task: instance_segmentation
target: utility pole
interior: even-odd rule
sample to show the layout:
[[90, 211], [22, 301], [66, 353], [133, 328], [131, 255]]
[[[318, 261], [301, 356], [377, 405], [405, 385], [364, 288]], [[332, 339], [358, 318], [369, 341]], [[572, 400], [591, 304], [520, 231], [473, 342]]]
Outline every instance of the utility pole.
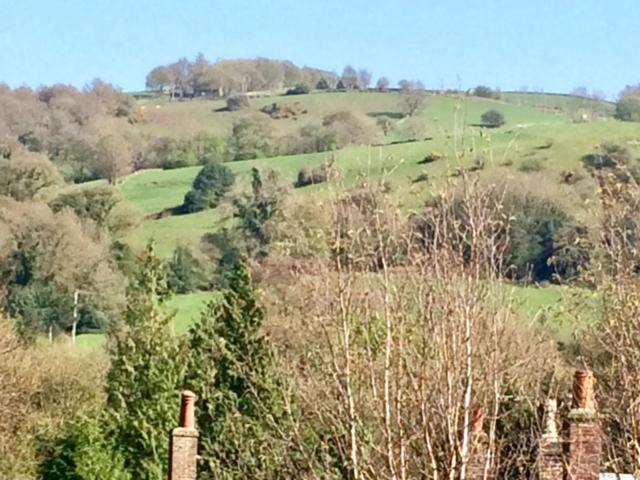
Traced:
[[73, 319], [72, 324], [72, 343], [75, 344], [76, 342], [76, 338], [78, 318], [78, 311], [79, 291], [75, 289], [74, 294]]

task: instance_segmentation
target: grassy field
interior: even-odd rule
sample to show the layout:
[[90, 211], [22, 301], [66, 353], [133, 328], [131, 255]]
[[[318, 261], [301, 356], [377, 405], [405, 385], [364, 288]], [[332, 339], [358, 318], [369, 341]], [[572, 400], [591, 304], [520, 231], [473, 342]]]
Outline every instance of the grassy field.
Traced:
[[528, 93], [522, 92], [504, 92], [500, 95], [502, 100], [519, 105], [532, 107], [537, 109], [548, 110], [555, 110], [569, 115], [582, 111], [590, 111], [594, 112], [599, 116], [611, 116], [614, 112], [616, 106], [612, 103], [602, 101], [595, 99], [562, 94], [537, 93], [533, 92]]
[[[400, 115], [401, 94], [397, 92], [332, 92], [301, 95], [267, 97], [252, 99], [248, 109], [233, 112], [221, 111], [225, 103], [221, 100], [198, 100], [183, 102], [156, 99], [139, 101], [144, 113], [145, 122], [134, 126], [139, 132], [155, 136], [187, 136], [203, 131], [226, 136], [230, 132], [233, 122], [239, 118], [258, 113], [262, 107], [276, 103], [284, 105], [299, 102], [308, 113], [287, 119], [271, 120], [275, 131], [282, 134], [296, 131], [299, 127], [309, 124], [319, 124], [326, 115], [344, 110], [370, 117], [372, 122], [377, 116], [384, 115], [396, 118]], [[454, 116], [465, 120], [470, 124], [479, 124], [481, 114], [492, 108], [499, 108], [512, 124], [553, 123], [567, 121], [562, 116], [538, 111], [529, 105], [520, 106], [514, 103], [461, 96], [428, 95], [426, 105], [419, 115], [434, 132], [453, 129]], [[393, 134], [386, 138], [387, 143], [397, 139]]]
[[[173, 329], [176, 334], [182, 334], [186, 333], [191, 325], [199, 318], [202, 311], [209, 302], [218, 298], [217, 292], [198, 292], [194, 293], [181, 295], [176, 295], [169, 299], [165, 305], [166, 311], [175, 315], [173, 319]], [[103, 348], [105, 344], [105, 335], [101, 333], [80, 334], [77, 339], [77, 344], [80, 348], [91, 349]]]
[[[500, 104], [497, 108], [505, 113], [507, 124], [502, 128], [487, 130], [467, 125], [458, 135], [453, 126], [464, 118], [473, 122], [493, 102], [464, 98], [461, 105], [458, 98], [433, 96], [429, 108], [442, 114], [432, 118], [425, 112], [424, 120], [432, 132], [432, 140], [375, 147], [349, 147], [338, 152], [295, 155], [234, 162], [227, 164], [238, 176], [238, 183], [245, 184], [251, 167], [275, 169], [284, 181], [292, 184], [302, 166], [315, 166], [334, 156], [340, 172], [339, 184], [348, 186], [366, 178], [385, 179], [390, 181], [398, 200], [409, 208], [421, 204], [428, 193], [442, 185], [460, 168], [469, 167], [481, 158], [484, 163], [484, 174], [506, 177], [533, 164], [545, 181], [545, 188], [560, 188], [560, 176], [563, 171], [581, 171], [581, 157], [597, 148], [598, 144], [608, 141], [624, 143], [637, 152], [640, 141], [640, 125], [612, 120], [602, 120], [586, 123], [572, 123], [560, 115], [540, 112], [531, 108]], [[191, 168], [143, 171], [124, 179], [120, 187], [125, 199], [147, 215], [181, 203], [199, 169]], [[225, 214], [215, 210], [196, 214], [145, 221], [131, 237], [131, 243], [138, 248], [152, 238], [156, 238], [161, 255], [169, 255], [178, 243], [196, 245], [203, 234], [222, 225], [225, 220]], [[385, 98], [384, 94], [325, 94], [331, 98], [343, 95], [345, 99], [361, 98], [367, 100]], [[444, 156], [442, 160], [427, 165], [418, 163], [430, 152], [438, 152]], [[189, 104], [174, 103], [171, 108], [194, 109], [200, 102]], [[421, 173], [428, 176], [428, 182], [414, 182]], [[572, 200], [577, 204], [585, 200], [576, 194]], [[591, 188], [589, 179], [585, 178], [582, 183], [585, 188]], [[328, 187], [313, 187], [314, 195]], [[295, 193], [304, 195], [309, 189], [300, 189]], [[301, 96], [318, 99], [325, 95]]]
[[[585, 123], [574, 123], [564, 113], [591, 105], [594, 110], [610, 111], [610, 104], [560, 95], [514, 93], [497, 100], [430, 94], [426, 109], [419, 114], [432, 139], [418, 142], [391, 144], [397, 138], [392, 134], [386, 138], [386, 146], [352, 146], [338, 152], [295, 155], [234, 162], [228, 164], [237, 176], [237, 184], [247, 186], [251, 167], [274, 169], [283, 181], [293, 184], [301, 167], [318, 165], [330, 158], [335, 158], [340, 174], [337, 184], [347, 187], [366, 179], [384, 179], [390, 182], [393, 195], [401, 207], [409, 209], [421, 205], [428, 196], [448, 182], [458, 169], [472, 166], [481, 158], [485, 165], [482, 174], [507, 179], [528, 164], [535, 163], [541, 171], [528, 174], [542, 187], [562, 192], [579, 210], [585, 199], [585, 191], [593, 188], [588, 177], [570, 189], [560, 184], [561, 171], [581, 171], [581, 158], [606, 140], [624, 143], [637, 154], [640, 143], [640, 124], [620, 122], [607, 118]], [[296, 120], [272, 120], [281, 133], [290, 132], [307, 123], [319, 123], [324, 115], [347, 109], [371, 117], [382, 114], [398, 118], [399, 93], [350, 92], [346, 93], [321, 93], [253, 99], [250, 112], [220, 112], [222, 101], [163, 102], [155, 104], [156, 100], [142, 100], [148, 122], [136, 127], [149, 134], [179, 136], [204, 131], [226, 134], [235, 120], [273, 102], [284, 103], [301, 102], [309, 113]], [[230, 212], [223, 207], [194, 214], [167, 217], [157, 220], [147, 219], [128, 237], [132, 247], [141, 248], [151, 239], [156, 240], [160, 256], [169, 257], [176, 246], [182, 244], [197, 247], [203, 234], [218, 230], [228, 222]], [[147, 215], [181, 204], [200, 167], [142, 171], [123, 179], [119, 187], [125, 200]], [[565, 309], [570, 290], [557, 287], [514, 287], [514, 297], [523, 313], [536, 321], [553, 318], [554, 331], [561, 338], [566, 338], [575, 327]], [[195, 294], [176, 297], [168, 307], [176, 309], [176, 332], [183, 332], [211, 294]], [[504, 114], [507, 122], [503, 127], [489, 130], [477, 127], [481, 114], [489, 109], [497, 109]], [[326, 184], [294, 190], [294, 195], [325, 195], [330, 187]], [[444, 155], [441, 160], [427, 164], [418, 163], [432, 151]], [[103, 341], [97, 336], [85, 335], [82, 340], [83, 345], [92, 346]], [[420, 174], [426, 174], [428, 181], [414, 182]], [[404, 119], [399, 119], [395, 128], [400, 128]]]

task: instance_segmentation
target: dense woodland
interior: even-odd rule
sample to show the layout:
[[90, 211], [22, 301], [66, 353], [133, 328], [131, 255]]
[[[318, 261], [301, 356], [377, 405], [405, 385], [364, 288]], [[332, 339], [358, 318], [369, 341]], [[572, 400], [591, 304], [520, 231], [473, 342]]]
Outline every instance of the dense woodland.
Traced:
[[[175, 426], [179, 391], [196, 391], [202, 479], [279, 479], [465, 478], [470, 411], [479, 404], [489, 413], [486, 422], [501, 478], [534, 478], [535, 448], [543, 425], [538, 406], [548, 398], [558, 398], [563, 409], [572, 367], [588, 365], [599, 379], [598, 399], [607, 438], [604, 458], [609, 471], [639, 471], [638, 384], [640, 301], [640, 167], [634, 142], [602, 142], [579, 155], [580, 170], [564, 171], [558, 181], [566, 190], [539, 187], [546, 180], [543, 161], [533, 156], [508, 178], [491, 170], [488, 158], [467, 147], [452, 154], [473, 156], [410, 210], [392, 196], [398, 185], [376, 173], [346, 184], [337, 159], [345, 146], [387, 144], [392, 131], [399, 146], [425, 139], [430, 131], [420, 115], [436, 95], [491, 102], [477, 124], [445, 135], [464, 136], [469, 128], [481, 139], [509, 124], [499, 92], [480, 86], [468, 92], [427, 93], [421, 81], [401, 81], [393, 97], [396, 111], [372, 116], [340, 109], [298, 126], [306, 111], [304, 101], [283, 103], [282, 98], [335, 91], [388, 91], [390, 82], [383, 76], [374, 85], [369, 71], [346, 66], [341, 75], [271, 59], [208, 61], [202, 56], [154, 68], [146, 78], [152, 102], [223, 102], [225, 113], [244, 111], [225, 135], [196, 130], [185, 136], [153, 135], [143, 128], [151, 106], [97, 79], [82, 89], [61, 85], [35, 89], [0, 87], [0, 391], [0, 479], [165, 479], [169, 430]], [[123, 199], [122, 178], [147, 169], [173, 170], [201, 166], [181, 204], [145, 215]], [[152, 241], [143, 249], [132, 247], [129, 235], [145, 221], [224, 210], [225, 223], [199, 238], [198, 247], [178, 246], [169, 259], [158, 256]], [[589, 319], [560, 341], [554, 334], [552, 317], [524, 317], [506, 286], [561, 284], [570, 294], [563, 300], [573, 316]], [[217, 295], [185, 333], [175, 333], [167, 303], [173, 296], [204, 291]], [[325, 151], [325, 159], [301, 167], [294, 181], [263, 164], [242, 177], [233, 169], [235, 162]], [[621, 94], [607, 126], [640, 121], [639, 89], [628, 86]], [[105, 348], [83, 350], [73, 343], [76, 334], [105, 333]], [[258, 112], [247, 111], [257, 91], [274, 99]], [[426, 166], [444, 161], [442, 152], [425, 151], [420, 162]], [[563, 193], [572, 191], [584, 208], [577, 211]], [[284, 120], [294, 125], [286, 132], [276, 126]]]

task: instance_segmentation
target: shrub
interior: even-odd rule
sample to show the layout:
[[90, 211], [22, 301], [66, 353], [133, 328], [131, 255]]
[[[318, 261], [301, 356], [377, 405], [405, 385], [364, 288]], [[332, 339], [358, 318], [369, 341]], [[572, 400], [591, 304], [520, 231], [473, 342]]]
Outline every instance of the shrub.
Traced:
[[580, 173], [573, 170], [563, 170], [560, 174], [560, 179], [561, 183], [568, 185], [573, 185], [579, 182], [584, 177]]
[[640, 122], [640, 95], [636, 94], [633, 95], [629, 94], [620, 98], [616, 105], [616, 118], [625, 121], [636, 122]]
[[317, 184], [325, 182], [333, 175], [337, 173], [333, 161], [325, 163], [317, 167], [313, 167], [305, 166], [299, 171], [297, 179], [295, 183], [295, 187], [302, 187], [314, 184]]
[[424, 172], [420, 174], [413, 180], [413, 183], [418, 183], [425, 182], [429, 181], [429, 177], [428, 173]]
[[228, 191], [234, 183], [235, 177], [229, 168], [222, 164], [215, 163], [204, 166], [193, 181], [192, 188], [185, 196], [183, 204], [183, 208], [185, 212], [190, 213], [201, 211], [210, 208], [215, 208], [218, 204], [220, 200]]
[[335, 113], [325, 116], [323, 120], [323, 126], [327, 128], [328, 133], [334, 136], [335, 140], [335, 148], [341, 148], [347, 145], [352, 144], [360, 145], [365, 144], [375, 143], [376, 137], [373, 126], [366, 119], [348, 111], [340, 111]]
[[598, 147], [597, 151], [587, 155], [582, 158], [583, 165], [588, 169], [592, 169], [597, 170], [622, 168], [628, 166], [631, 162], [631, 154], [625, 146], [614, 143], [608, 142]]
[[421, 164], [425, 164], [432, 163], [436, 161], [440, 160], [444, 157], [443, 156], [440, 152], [433, 151], [428, 154], [420, 161], [417, 163]]
[[390, 118], [386, 116], [381, 116], [376, 119], [376, 123], [378, 127], [382, 130], [383, 133], [386, 137], [393, 129], [393, 124]]
[[0, 158], [0, 195], [8, 196], [20, 201], [28, 200], [32, 199], [43, 192], [48, 188], [58, 185], [62, 183], [62, 179], [55, 167], [44, 155], [27, 152], [14, 153], [10, 158]]
[[482, 85], [480, 85], [473, 89], [473, 95], [477, 97], [494, 99], [498, 99], [500, 94], [494, 91], [489, 87]]
[[168, 286], [175, 294], [184, 294], [196, 291], [206, 286], [207, 282], [207, 276], [201, 263], [193, 254], [190, 249], [184, 246], [178, 246], [174, 251], [172, 257], [167, 266], [168, 273], [167, 274]]
[[501, 126], [505, 124], [505, 119], [502, 113], [496, 110], [489, 110], [481, 115], [481, 121], [484, 126], [490, 128], [496, 128]]
[[123, 456], [116, 452], [112, 441], [108, 437], [99, 419], [80, 418], [76, 421], [64, 435], [54, 441], [48, 448], [48, 455], [41, 463], [39, 467], [40, 478], [51, 480], [79, 480], [100, 479], [129, 480], [131, 477], [124, 467]]
[[107, 227], [109, 219], [115, 207], [117, 206], [121, 199], [118, 191], [111, 186], [97, 186], [99, 187], [85, 188], [61, 194], [52, 201], [50, 205], [54, 212], [58, 212], [66, 208], [71, 209], [79, 218], [91, 220], [101, 227]]
[[279, 119], [295, 117], [302, 114], [306, 114], [307, 111], [300, 102], [295, 102], [291, 104], [283, 104], [274, 103], [268, 106], [263, 107], [260, 111], [268, 115], [274, 119]]
[[235, 95], [227, 98], [226, 103], [226, 109], [230, 111], [236, 111], [249, 108], [250, 104], [249, 99], [247, 95]]
[[281, 155], [305, 153], [322, 152], [330, 151], [337, 148], [337, 134], [332, 128], [315, 125], [306, 125], [298, 129], [295, 134], [285, 135], [279, 139], [277, 153]]
[[595, 176], [600, 176], [604, 173], [613, 175], [618, 181], [626, 183], [631, 180], [640, 181], [640, 163], [634, 162], [630, 151], [623, 145], [612, 143], [606, 143], [598, 147], [597, 151], [587, 155], [582, 158], [583, 166]]
[[286, 95], [292, 95], [307, 94], [309, 93], [311, 89], [309, 85], [304, 83], [299, 83], [294, 86], [294, 87], [289, 89], [286, 91]]
[[0, 159], [7, 159], [11, 158], [12, 153], [13, 149], [10, 145], [4, 143], [0, 143]]
[[[500, 260], [506, 269], [507, 276], [515, 280], [548, 281], [559, 277], [565, 279], [572, 278], [588, 263], [590, 258], [588, 245], [583, 240], [586, 233], [583, 228], [562, 206], [552, 199], [510, 188], [491, 186], [484, 194], [486, 204], [501, 207], [495, 212], [496, 218], [509, 218], [508, 224], [498, 229], [496, 236], [505, 240], [506, 244]], [[435, 228], [439, 214], [444, 211], [451, 212], [452, 220], [464, 226], [464, 234], [446, 241], [456, 243], [449, 246], [462, 253], [466, 260], [473, 254], [469, 242], [470, 233], [467, 219], [470, 214], [462, 192], [456, 192], [451, 196], [438, 196], [428, 202], [426, 212], [413, 220], [422, 243], [429, 248], [436, 245], [437, 240]]]
[[188, 147], [194, 151], [198, 165], [204, 165], [217, 162], [222, 162], [228, 159], [227, 156], [227, 144], [226, 139], [204, 132], [202, 132], [187, 141]]
[[256, 115], [251, 117], [240, 119], [234, 123], [229, 141], [229, 150], [234, 160], [243, 160], [259, 158], [270, 155], [273, 151], [274, 135], [272, 124], [270, 120], [262, 115]]
[[545, 167], [543, 162], [540, 158], [532, 157], [531, 158], [527, 158], [520, 163], [519, 168], [518, 166], [519, 171], [528, 173], [531, 172], [538, 172], [542, 171]]
[[[65, 434], [73, 423], [79, 412], [90, 416], [99, 410], [103, 404], [102, 390], [96, 386], [102, 385], [106, 363], [103, 354], [98, 350], [87, 351], [70, 347], [62, 342], [51, 345], [34, 344], [22, 342], [15, 331], [15, 323], [0, 316], [0, 381], [2, 385], [0, 392], [0, 410], [3, 420], [0, 424], [0, 479], [29, 479], [42, 478], [36, 471], [39, 462], [43, 456], [48, 457], [51, 452], [49, 444], [59, 436]], [[82, 478], [112, 478], [87, 476]]]
[[317, 82], [316, 87], [317, 90], [326, 90], [330, 89], [330, 86], [326, 79], [323, 77]]
[[427, 124], [424, 118], [416, 117], [405, 118], [401, 123], [398, 124], [399, 136], [404, 141], [420, 141], [425, 139], [428, 133]]
[[180, 168], [198, 165], [204, 165], [208, 163], [219, 162], [226, 160], [226, 142], [222, 138], [205, 133], [200, 133], [191, 138], [181, 140], [168, 137], [162, 137], [155, 140], [146, 150], [143, 155], [142, 164], [143, 168], [158, 168], [169, 169]]

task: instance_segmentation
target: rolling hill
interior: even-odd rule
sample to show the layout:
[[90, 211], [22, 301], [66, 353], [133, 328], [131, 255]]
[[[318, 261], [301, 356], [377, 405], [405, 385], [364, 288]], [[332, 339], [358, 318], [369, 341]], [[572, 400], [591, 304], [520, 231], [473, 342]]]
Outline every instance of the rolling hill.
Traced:
[[[640, 125], [615, 121], [605, 114], [611, 111], [609, 104], [569, 96], [545, 94], [503, 94], [503, 101], [444, 95], [429, 95], [426, 108], [418, 115], [429, 131], [429, 139], [398, 144], [392, 132], [380, 146], [352, 146], [336, 152], [295, 155], [232, 162], [228, 163], [242, 184], [247, 182], [251, 167], [268, 168], [277, 171], [282, 179], [293, 184], [299, 170], [305, 166], [313, 166], [333, 157], [340, 171], [339, 185], [347, 187], [365, 179], [384, 179], [390, 182], [393, 196], [402, 208], [409, 209], [419, 206], [435, 191], [446, 184], [459, 169], [483, 163], [482, 175], [495, 175], [506, 178], [529, 165], [536, 165], [534, 175], [543, 180], [544, 188], [563, 189], [576, 209], [580, 208], [590, 184], [587, 178], [569, 188], [560, 184], [561, 171], [581, 171], [581, 157], [604, 141], [622, 142], [637, 153], [640, 142]], [[260, 108], [275, 102], [282, 103], [300, 102], [309, 111], [299, 119], [272, 120], [282, 133], [294, 132], [301, 124], [320, 123], [324, 115], [347, 109], [373, 118], [382, 114], [394, 119], [398, 129], [403, 120], [398, 110], [399, 96], [397, 92], [382, 93], [336, 92], [254, 99], [248, 111], [236, 112], [219, 111], [223, 104], [219, 101], [166, 102], [156, 99], [140, 101], [146, 112], [146, 123], [133, 127], [150, 135], [186, 136], [203, 131], [226, 134], [236, 119], [258, 113]], [[228, 220], [224, 207], [192, 214], [172, 216], [155, 220], [147, 217], [128, 239], [133, 248], [141, 248], [151, 239], [156, 240], [160, 256], [168, 258], [176, 246], [183, 244], [197, 247], [203, 234], [220, 229]], [[119, 188], [125, 200], [146, 216], [180, 204], [201, 167], [191, 167], [171, 170], [144, 170], [122, 179]], [[563, 310], [566, 298], [574, 293], [563, 288], [514, 287], [513, 294], [524, 314], [535, 320], [542, 316], [567, 318], [555, 327], [563, 339], [571, 332], [570, 321]], [[176, 313], [176, 331], [183, 332], [213, 294], [205, 292], [174, 297], [168, 307]], [[507, 124], [497, 129], [478, 128], [481, 113], [495, 108], [504, 114]], [[573, 123], [570, 115], [590, 104], [600, 118], [591, 122]], [[293, 190], [294, 195], [324, 195], [329, 187], [325, 184]], [[90, 347], [102, 343], [102, 336], [88, 335], [79, 341]], [[443, 159], [427, 164], [420, 163], [426, 155], [436, 151]], [[418, 176], [425, 174], [428, 181], [415, 182]]]

